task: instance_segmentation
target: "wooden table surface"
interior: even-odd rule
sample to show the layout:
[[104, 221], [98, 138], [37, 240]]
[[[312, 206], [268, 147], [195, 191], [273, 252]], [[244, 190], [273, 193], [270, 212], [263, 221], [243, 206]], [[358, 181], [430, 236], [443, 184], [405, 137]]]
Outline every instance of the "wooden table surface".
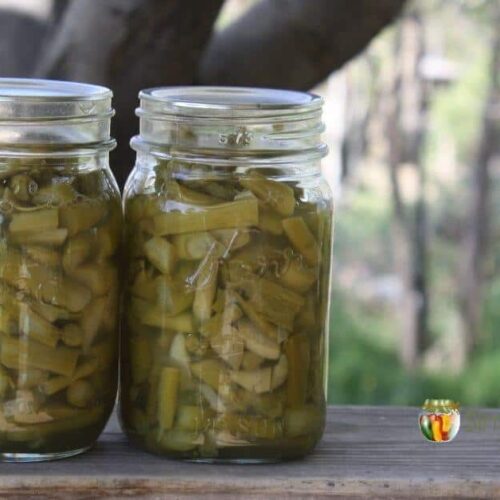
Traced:
[[157, 458], [130, 447], [119, 430], [116, 421], [112, 421], [94, 449], [86, 454], [62, 461], [33, 464], [0, 464], [0, 499], [8, 496], [17, 498], [35, 495], [39, 498], [69, 498], [164, 497], [243, 498], [276, 498], [283, 497], [312, 498], [335, 497], [364, 498], [440, 498], [444, 497], [481, 498], [500, 496], [500, 410], [463, 410], [462, 415], [462, 429], [454, 442], [441, 444], [426, 442], [419, 433], [417, 422], [418, 408], [341, 406], [330, 407], [325, 437], [315, 453], [301, 461], [269, 465], [234, 466], [193, 464]]

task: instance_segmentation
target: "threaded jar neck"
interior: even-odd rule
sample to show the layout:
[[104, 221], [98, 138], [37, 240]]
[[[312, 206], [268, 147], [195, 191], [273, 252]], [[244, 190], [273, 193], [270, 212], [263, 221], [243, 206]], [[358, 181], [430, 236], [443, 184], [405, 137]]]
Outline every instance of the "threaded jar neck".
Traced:
[[144, 90], [140, 94], [140, 106], [136, 112], [140, 119], [140, 135], [132, 139], [132, 147], [139, 151], [148, 150], [158, 154], [162, 153], [190, 159], [194, 156], [215, 157], [221, 159], [256, 162], [262, 161], [289, 162], [291, 158], [307, 157], [307, 161], [314, 161], [325, 156], [327, 149], [321, 138], [324, 127], [321, 118], [323, 100], [316, 95], [300, 92], [274, 89], [231, 87], [165, 87]]
[[15, 155], [38, 156], [76, 156], [94, 151], [111, 150], [116, 143], [110, 136], [111, 117], [115, 114], [111, 104], [112, 93], [109, 89], [100, 86], [51, 80], [21, 79], [0, 78], [0, 155], [5, 156]]

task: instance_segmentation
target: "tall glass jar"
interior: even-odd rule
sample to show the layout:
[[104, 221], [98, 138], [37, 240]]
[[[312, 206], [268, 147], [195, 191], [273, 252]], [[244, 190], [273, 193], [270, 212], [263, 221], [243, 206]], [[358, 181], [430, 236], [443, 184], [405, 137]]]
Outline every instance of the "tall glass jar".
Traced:
[[38, 461], [67, 457], [84, 451], [94, 444], [113, 408], [117, 387], [118, 305], [118, 253], [121, 236], [121, 208], [119, 192], [108, 165], [108, 156], [115, 143], [110, 137], [111, 91], [102, 87], [66, 82], [14, 79], [0, 79], [0, 461]]
[[327, 151], [320, 139], [322, 100], [316, 96], [298, 92], [263, 89], [190, 87], [148, 89], [140, 93], [140, 134], [130, 142], [137, 153], [137, 163], [128, 180], [124, 193], [127, 258], [127, 276], [122, 357], [121, 414], [124, 428], [132, 442], [149, 451], [163, 455], [199, 461], [265, 462], [300, 457], [313, 450], [324, 429], [328, 313], [332, 223], [331, 193], [320, 172], [320, 161]]

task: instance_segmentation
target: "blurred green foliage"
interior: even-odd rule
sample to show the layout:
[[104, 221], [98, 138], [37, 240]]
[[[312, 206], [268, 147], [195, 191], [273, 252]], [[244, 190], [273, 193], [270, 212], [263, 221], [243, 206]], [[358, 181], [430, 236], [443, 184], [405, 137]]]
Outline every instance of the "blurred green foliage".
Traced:
[[[383, 277], [396, 276], [391, 231], [393, 212], [387, 165], [371, 161], [352, 172], [343, 187], [342, 198], [336, 217], [334, 282], [330, 331], [329, 402], [337, 404], [375, 404], [420, 405], [427, 398], [452, 398], [467, 406], [500, 406], [500, 350], [500, 177], [494, 175], [491, 190], [491, 239], [485, 266], [488, 272], [484, 289], [480, 346], [460, 370], [448, 363], [461, 343], [458, 278], [464, 257], [463, 230], [469, 219], [471, 181], [481, 128], [481, 121], [490, 75], [488, 65], [491, 55], [491, 32], [495, 27], [488, 13], [495, 0], [425, 0], [427, 7], [427, 28], [430, 40], [436, 42], [442, 54], [458, 66], [458, 77], [450, 86], [436, 90], [432, 98], [424, 159], [428, 177], [429, 241], [430, 323], [433, 359], [424, 361], [412, 374], [402, 368], [399, 358], [398, 303], [390, 297], [365, 295], [366, 283], [373, 285]], [[389, 29], [372, 48], [372, 55], [382, 63], [391, 57], [391, 33]], [[350, 74], [361, 81], [350, 82], [364, 89], [372, 74], [363, 73], [362, 62], [353, 61]], [[443, 26], [455, 26], [450, 30], [443, 30]]]

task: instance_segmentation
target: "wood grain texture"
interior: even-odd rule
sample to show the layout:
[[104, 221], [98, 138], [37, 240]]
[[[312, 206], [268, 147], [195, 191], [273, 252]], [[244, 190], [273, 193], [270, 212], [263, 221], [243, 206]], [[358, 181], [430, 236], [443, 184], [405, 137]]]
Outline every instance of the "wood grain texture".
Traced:
[[0, 498], [11, 497], [21, 498], [35, 495], [39, 498], [176, 498], [183, 497], [211, 499], [240, 497], [245, 499], [294, 498], [445, 498], [488, 498], [500, 495], [500, 410], [463, 411], [462, 429], [455, 441], [445, 444], [428, 443], [420, 436], [417, 422], [418, 408], [362, 407], [330, 407], [326, 435], [315, 453], [301, 461], [271, 465], [236, 466], [192, 464], [163, 459], [144, 453], [129, 446], [117, 426], [116, 421], [112, 421], [94, 449], [87, 454], [63, 461], [38, 464], [0, 464]]

